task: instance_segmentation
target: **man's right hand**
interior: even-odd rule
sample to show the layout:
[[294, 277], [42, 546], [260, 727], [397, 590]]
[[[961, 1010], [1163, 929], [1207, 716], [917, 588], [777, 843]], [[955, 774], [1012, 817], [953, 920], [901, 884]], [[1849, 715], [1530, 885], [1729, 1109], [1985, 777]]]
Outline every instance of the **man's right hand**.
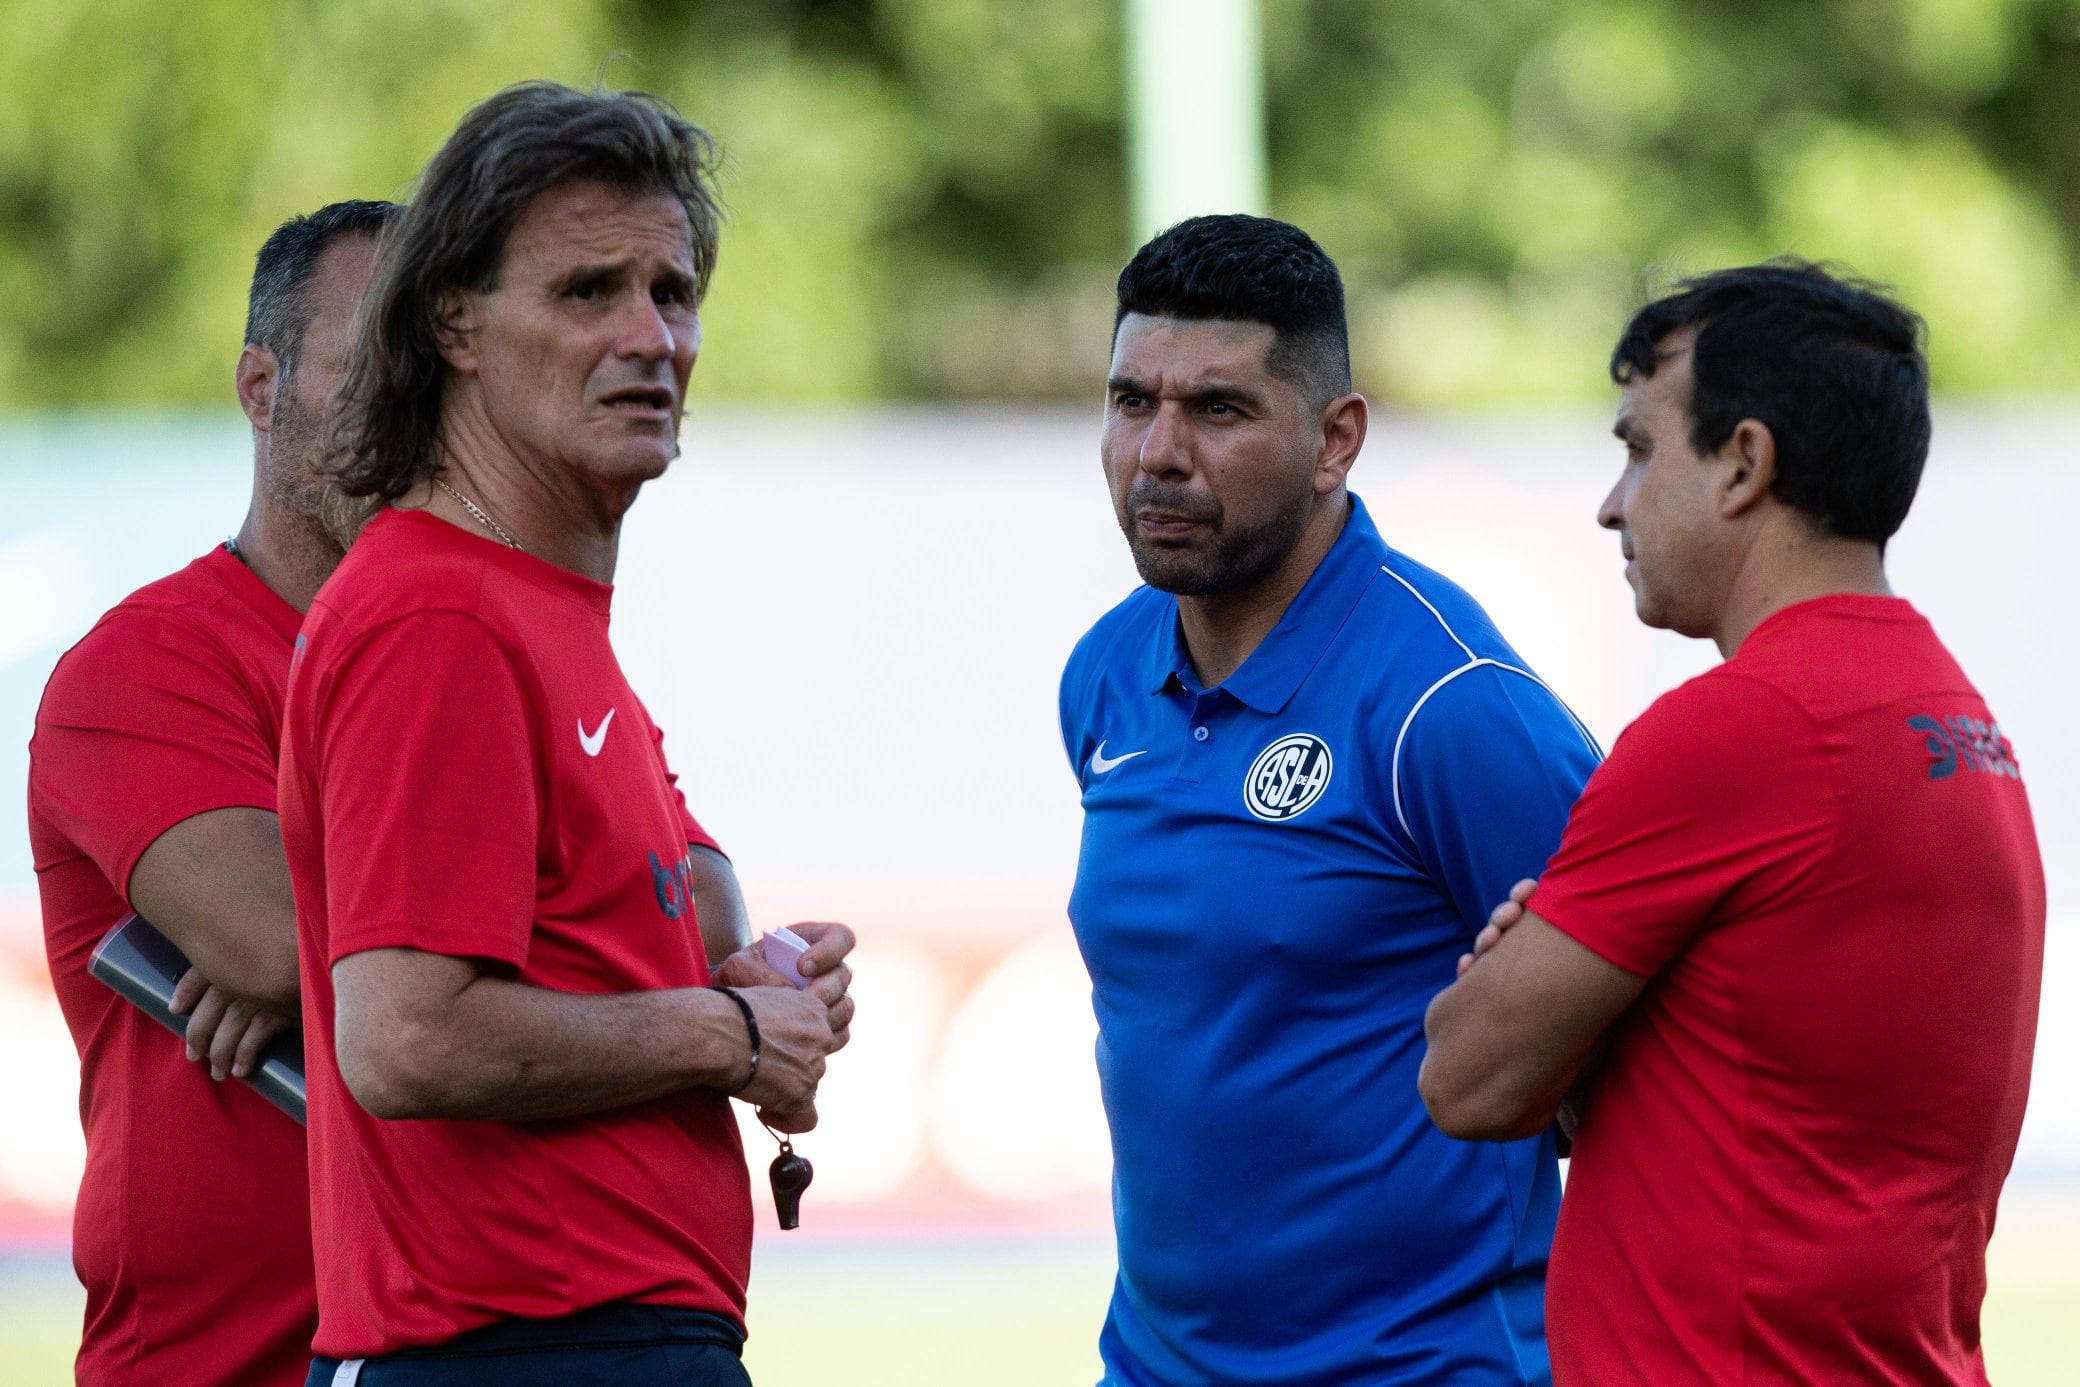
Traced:
[[[375, 1118], [523, 1122], [577, 1117], [648, 1101], [697, 1085], [723, 1091], [743, 1081], [750, 1064], [744, 1017], [729, 998], [695, 986], [600, 994], [565, 992], [490, 974], [477, 960], [390, 946], [349, 954], [333, 965], [336, 1053], [341, 1078], [356, 1101]], [[811, 992], [754, 986], [739, 993], [759, 1024], [761, 1063], [742, 1097], [772, 1111], [776, 1124], [804, 1131], [815, 1121], [814, 1094], [833, 1041], [826, 1003]]]
[[760, 986], [737, 989], [751, 1007], [761, 1036], [761, 1057], [752, 1083], [734, 1096], [757, 1107], [760, 1120], [777, 1131], [794, 1133], [810, 1131], [816, 1124], [815, 1095], [829, 1055], [838, 1043], [832, 1031], [829, 1009], [820, 997], [785, 986]]

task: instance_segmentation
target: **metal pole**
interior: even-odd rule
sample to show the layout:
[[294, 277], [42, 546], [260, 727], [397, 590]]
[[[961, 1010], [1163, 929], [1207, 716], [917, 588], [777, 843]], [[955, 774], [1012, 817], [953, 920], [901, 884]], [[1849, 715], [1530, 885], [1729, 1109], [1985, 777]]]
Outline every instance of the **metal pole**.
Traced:
[[1132, 210], [1137, 245], [1165, 227], [1192, 215], [1216, 212], [1264, 212], [1266, 200], [1262, 64], [1257, 0], [1127, 0], [1129, 158]]

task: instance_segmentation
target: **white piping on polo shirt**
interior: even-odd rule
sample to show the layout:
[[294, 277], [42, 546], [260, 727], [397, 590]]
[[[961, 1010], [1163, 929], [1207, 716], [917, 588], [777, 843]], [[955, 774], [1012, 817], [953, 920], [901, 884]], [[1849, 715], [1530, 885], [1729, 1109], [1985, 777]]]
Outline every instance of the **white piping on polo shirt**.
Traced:
[[1397, 819], [1405, 835], [1414, 838], [1405, 818], [1400, 782], [1400, 764], [1404, 743], [1415, 718], [1433, 695], [1458, 677], [1481, 667], [1491, 667], [1526, 678], [1546, 692], [1568, 717], [1598, 760], [1603, 758], [1603, 750], [1569, 706], [1541, 679], [1527, 669], [1488, 657], [1478, 657], [1457, 634], [1434, 605], [1402, 576], [1383, 563], [1381, 570], [1397, 582], [1428, 610], [1449, 637], [1467, 657], [1466, 662], [1451, 670], [1438, 679], [1417, 699], [1404, 719], [1395, 739], [1391, 764], [1391, 791]]

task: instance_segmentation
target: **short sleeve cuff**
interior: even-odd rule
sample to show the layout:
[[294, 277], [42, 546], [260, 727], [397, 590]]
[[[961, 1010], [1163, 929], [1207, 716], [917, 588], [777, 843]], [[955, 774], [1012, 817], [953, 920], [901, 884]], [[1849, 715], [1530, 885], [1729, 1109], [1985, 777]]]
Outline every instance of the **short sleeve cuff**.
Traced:
[[255, 787], [240, 789], [228, 785], [195, 795], [184, 801], [162, 806], [138, 820], [119, 842], [115, 852], [105, 868], [110, 882], [115, 884], [127, 908], [135, 909], [129, 898], [129, 882], [143, 856], [158, 839], [182, 822], [202, 814], [233, 808], [253, 808], [272, 814], [277, 812], [277, 800], [273, 794]]
[[506, 964], [517, 970], [525, 966], [529, 934], [523, 932], [502, 937], [461, 929], [444, 929], [415, 920], [397, 919], [356, 923], [352, 929], [334, 929], [328, 942], [328, 966], [335, 966], [349, 955], [385, 948], [403, 948], [458, 958], [485, 959]]
[[689, 815], [684, 815], [685, 836], [689, 846], [704, 848], [714, 852], [728, 860], [728, 854], [714, 838], [696, 821]]
[[1610, 935], [1589, 903], [1580, 897], [1559, 889], [1549, 889], [1542, 884], [1526, 905], [1527, 912], [1534, 914], [1611, 965], [1641, 978], [1651, 978], [1663, 965], [1663, 961]]

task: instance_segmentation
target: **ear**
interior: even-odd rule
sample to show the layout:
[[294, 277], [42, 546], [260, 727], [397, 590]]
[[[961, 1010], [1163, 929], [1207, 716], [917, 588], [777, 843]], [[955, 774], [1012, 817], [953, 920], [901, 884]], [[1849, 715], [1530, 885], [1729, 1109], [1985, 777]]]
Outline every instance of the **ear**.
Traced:
[[1327, 496], [1346, 484], [1347, 477], [1365, 441], [1369, 419], [1369, 408], [1363, 396], [1353, 393], [1338, 397], [1325, 406], [1321, 418], [1321, 448], [1314, 472], [1314, 489], [1317, 495]]
[[247, 345], [242, 351], [235, 368], [235, 387], [240, 406], [254, 429], [264, 432], [269, 431], [275, 393], [280, 383], [280, 364], [274, 353], [265, 346]]
[[1751, 418], [1741, 420], [1716, 453], [1725, 468], [1718, 482], [1718, 509], [1723, 518], [1733, 519], [1746, 513], [1770, 496], [1776, 473], [1774, 437], [1767, 425]]
[[441, 292], [436, 302], [436, 336], [442, 356], [459, 374], [474, 375], [478, 363], [473, 348], [473, 336], [477, 327], [481, 310], [481, 294], [450, 285]]

